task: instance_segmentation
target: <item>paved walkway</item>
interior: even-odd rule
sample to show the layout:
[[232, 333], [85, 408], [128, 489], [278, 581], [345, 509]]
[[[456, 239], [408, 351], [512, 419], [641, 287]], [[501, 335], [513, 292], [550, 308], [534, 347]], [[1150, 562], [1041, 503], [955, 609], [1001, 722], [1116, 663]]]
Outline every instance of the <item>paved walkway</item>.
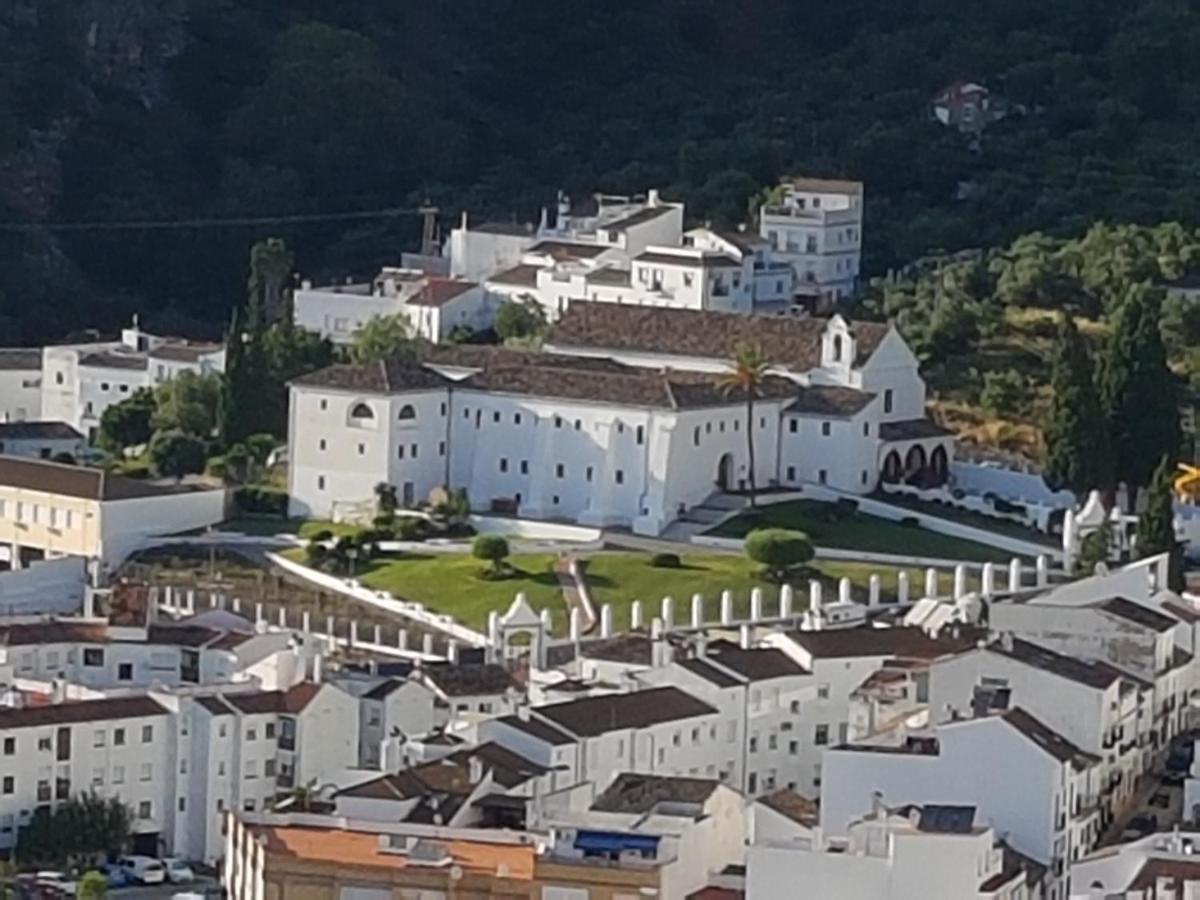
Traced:
[[561, 556], [554, 563], [553, 570], [562, 592], [567, 611], [568, 620], [572, 610], [578, 609], [581, 628], [584, 633], [591, 631], [597, 624], [593, 616], [589, 616], [588, 607], [584, 602], [570, 568], [572, 560], [570, 556]]

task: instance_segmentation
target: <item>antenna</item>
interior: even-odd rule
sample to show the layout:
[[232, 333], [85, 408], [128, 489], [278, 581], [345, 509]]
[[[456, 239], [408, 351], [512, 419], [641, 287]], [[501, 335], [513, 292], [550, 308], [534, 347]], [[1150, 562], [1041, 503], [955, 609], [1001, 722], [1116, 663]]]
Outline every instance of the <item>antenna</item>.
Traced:
[[436, 218], [440, 211], [437, 206], [431, 205], [431, 201], [426, 197], [425, 203], [417, 210], [423, 218], [422, 238], [420, 252], [424, 256], [435, 256], [437, 251], [435, 238]]

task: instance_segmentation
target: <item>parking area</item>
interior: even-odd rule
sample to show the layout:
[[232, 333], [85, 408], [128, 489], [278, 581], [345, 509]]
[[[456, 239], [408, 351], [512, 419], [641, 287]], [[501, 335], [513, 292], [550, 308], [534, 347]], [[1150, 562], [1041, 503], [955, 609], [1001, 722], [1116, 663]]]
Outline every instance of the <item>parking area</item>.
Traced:
[[192, 893], [210, 896], [220, 895], [220, 886], [214, 878], [198, 877], [194, 882], [186, 884], [165, 884], [146, 886], [134, 886], [110, 889], [106, 895], [110, 898], [118, 898], [118, 900], [168, 900], [178, 893]]

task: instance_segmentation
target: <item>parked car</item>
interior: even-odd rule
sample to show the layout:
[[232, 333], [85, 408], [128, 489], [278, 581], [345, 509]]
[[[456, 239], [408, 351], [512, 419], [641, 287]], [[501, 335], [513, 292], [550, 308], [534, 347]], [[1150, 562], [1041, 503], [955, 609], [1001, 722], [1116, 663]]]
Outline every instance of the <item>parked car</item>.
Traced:
[[165, 869], [160, 861], [151, 857], [134, 855], [123, 857], [119, 860], [119, 866], [128, 875], [131, 882], [147, 885], [163, 883], [166, 876]]
[[1155, 815], [1147, 813], [1134, 816], [1128, 823], [1122, 835], [1123, 839], [1137, 839], [1157, 831], [1159, 825]]
[[77, 883], [63, 872], [55, 871], [38, 871], [35, 876], [35, 883], [37, 887], [56, 891], [68, 896], [75, 896], [77, 888]]
[[1168, 808], [1170, 805], [1170, 797], [1165, 791], [1157, 791], [1150, 799], [1149, 803], [1153, 806], [1164, 809]]
[[194, 872], [188, 863], [178, 858], [163, 858], [162, 863], [165, 870], [166, 878], [171, 884], [178, 884], [191, 883], [195, 878]]
[[97, 867], [97, 871], [105, 877], [108, 888], [118, 888], [128, 886], [130, 882], [130, 877], [127, 872], [117, 865], [111, 864], [106, 864]]

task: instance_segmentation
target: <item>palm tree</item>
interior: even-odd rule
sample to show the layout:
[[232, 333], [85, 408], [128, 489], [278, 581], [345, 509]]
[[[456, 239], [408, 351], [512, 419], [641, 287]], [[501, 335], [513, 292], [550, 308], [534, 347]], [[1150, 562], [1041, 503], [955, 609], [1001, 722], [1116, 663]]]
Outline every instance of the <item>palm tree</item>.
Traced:
[[748, 455], [749, 502], [751, 507], [755, 507], [756, 493], [755, 464], [753, 432], [755, 398], [759, 395], [769, 367], [769, 362], [760, 345], [743, 342], [736, 345], [733, 357], [727, 363], [729, 371], [722, 375], [719, 382], [722, 392], [727, 395], [738, 393], [744, 394], [746, 401], [746, 436]]

